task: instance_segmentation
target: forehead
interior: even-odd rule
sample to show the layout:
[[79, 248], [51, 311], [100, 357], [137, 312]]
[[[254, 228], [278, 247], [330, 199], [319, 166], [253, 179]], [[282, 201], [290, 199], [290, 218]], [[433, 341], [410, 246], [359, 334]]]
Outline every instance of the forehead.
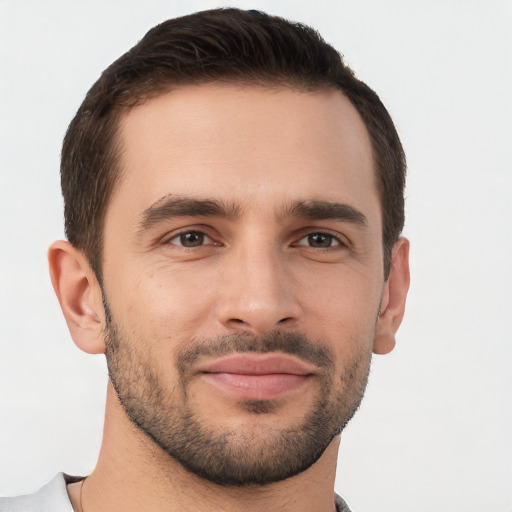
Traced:
[[246, 206], [285, 203], [300, 200], [330, 200], [363, 203], [371, 196], [373, 202], [377, 201], [371, 143], [365, 126], [355, 108], [340, 91], [330, 90], [303, 92], [290, 89], [224, 85], [200, 85], [180, 87], [131, 109], [121, 117], [119, 132], [122, 150], [120, 165], [122, 177], [110, 204], [130, 199], [131, 211], [142, 211], [155, 201], [168, 194], [199, 197], [212, 197]]

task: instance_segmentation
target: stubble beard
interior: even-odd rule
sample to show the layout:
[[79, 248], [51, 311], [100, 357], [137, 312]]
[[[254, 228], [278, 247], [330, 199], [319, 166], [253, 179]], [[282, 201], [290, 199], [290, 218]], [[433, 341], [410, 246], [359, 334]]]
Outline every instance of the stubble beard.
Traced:
[[[277, 331], [262, 337], [245, 334], [230, 335], [210, 340], [195, 341], [179, 353], [176, 363], [180, 381], [171, 389], [164, 385], [157, 370], [158, 364], [151, 363], [151, 349], [147, 343], [135, 343], [118, 328], [107, 309], [106, 354], [109, 376], [121, 404], [131, 422], [159, 447], [191, 473], [218, 485], [239, 487], [253, 485], [261, 486], [286, 479], [305, 471], [317, 461], [336, 435], [340, 433], [359, 407], [366, 386], [372, 353], [362, 347], [341, 372], [336, 373], [332, 352], [322, 345], [310, 342], [304, 335]], [[258, 429], [249, 418], [246, 429], [231, 427], [227, 421], [223, 431], [205, 423], [191, 405], [188, 392], [194, 362], [201, 356], [220, 356], [240, 352], [266, 353], [270, 351], [291, 354], [317, 365], [324, 370], [318, 378], [319, 391], [316, 398], [301, 424], [287, 428], [267, 428], [261, 418], [275, 413], [280, 404], [271, 400], [246, 400], [239, 403], [240, 409], [249, 415], [259, 415]]]

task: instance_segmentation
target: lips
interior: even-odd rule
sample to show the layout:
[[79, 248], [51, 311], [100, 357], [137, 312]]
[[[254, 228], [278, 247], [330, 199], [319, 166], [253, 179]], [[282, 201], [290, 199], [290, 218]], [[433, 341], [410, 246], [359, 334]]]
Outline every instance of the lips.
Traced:
[[241, 399], [252, 400], [266, 400], [275, 399], [281, 396], [299, 389], [308, 382], [315, 373], [316, 367], [290, 356], [278, 354], [235, 354], [207, 363], [200, 368], [200, 373], [203, 380], [220, 390]]

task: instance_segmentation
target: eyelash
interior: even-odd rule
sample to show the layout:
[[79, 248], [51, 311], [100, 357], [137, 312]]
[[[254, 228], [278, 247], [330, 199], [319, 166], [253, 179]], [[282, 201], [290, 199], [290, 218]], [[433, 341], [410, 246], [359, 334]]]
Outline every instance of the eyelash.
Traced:
[[[204, 247], [204, 238], [206, 238], [214, 245], [220, 245], [220, 243], [216, 242], [208, 235], [202, 230], [198, 229], [188, 229], [190, 230], [185, 230], [175, 234], [164, 242], [167, 244], [174, 245], [187, 249], [193, 249], [197, 247]], [[200, 244], [196, 246], [192, 245], [193, 246], [187, 246], [182, 243], [173, 243], [173, 240], [179, 239], [183, 242], [182, 238], [188, 235], [196, 235], [203, 239]]]
[[[347, 244], [342, 240], [340, 236], [333, 234], [329, 232], [321, 231], [311, 231], [299, 239], [297, 243], [296, 241], [292, 246], [302, 246], [317, 250], [323, 250], [347, 247]], [[327, 247], [315, 247], [306, 243], [306, 244], [300, 243], [304, 240], [308, 240], [308, 242], [311, 242], [313, 237], [319, 237], [317, 236], [323, 237], [328, 240], [332, 244]]]
[[[347, 244], [340, 237], [329, 232], [321, 231], [311, 231], [302, 236], [298, 241], [291, 244], [292, 247], [307, 247], [316, 250], [324, 250], [347, 247]], [[203, 247], [208, 244], [221, 246], [222, 244], [216, 241], [202, 230], [200, 229], [188, 229], [175, 234], [164, 242], [167, 244], [174, 245], [186, 249], [193, 249]], [[301, 243], [304, 239], [311, 243], [312, 237], [319, 236], [323, 237], [329, 241], [330, 245], [326, 247], [315, 247], [306, 243]], [[199, 244], [197, 245], [186, 246], [182, 237], [188, 236], [186, 235], [195, 235], [199, 237]], [[181, 239], [179, 244], [172, 241], [177, 239]], [[205, 245], [204, 240], [205, 238], [209, 240]]]

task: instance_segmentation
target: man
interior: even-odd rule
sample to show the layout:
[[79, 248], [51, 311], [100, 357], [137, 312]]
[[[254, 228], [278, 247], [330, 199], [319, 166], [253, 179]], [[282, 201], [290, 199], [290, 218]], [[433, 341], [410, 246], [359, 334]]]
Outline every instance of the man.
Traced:
[[67, 240], [53, 243], [48, 254], [52, 281], [75, 344], [88, 353], [105, 353], [110, 376], [103, 443], [96, 468], [86, 479], [59, 475], [34, 495], [0, 500], [0, 511], [201, 511], [210, 510], [349, 511], [343, 500], [334, 496], [334, 478], [341, 431], [359, 406], [366, 384], [372, 352], [384, 354], [393, 349], [395, 335], [403, 315], [409, 281], [407, 241], [402, 238], [405, 161], [399, 139], [389, 115], [374, 92], [356, 78], [337, 53], [311, 29], [254, 11], [227, 9], [204, 12], [168, 21], [152, 29], [138, 44], [109, 67], [91, 89], [70, 126], [63, 145], [61, 170]]

